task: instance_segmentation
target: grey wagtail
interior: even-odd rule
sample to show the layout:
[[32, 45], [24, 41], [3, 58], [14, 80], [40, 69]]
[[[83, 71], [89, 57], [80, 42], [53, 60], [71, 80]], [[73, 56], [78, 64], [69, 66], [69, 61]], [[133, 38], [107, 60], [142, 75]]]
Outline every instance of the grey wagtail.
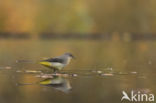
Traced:
[[44, 66], [48, 67], [54, 70], [55, 73], [57, 70], [62, 70], [65, 66], [69, 64], [72, 58], [74, 58], [74, 56], [70, 53], [66, 53], [62, 55], [57, 57], [51, 58], [44, 60], [43, 60], [39, 63]]

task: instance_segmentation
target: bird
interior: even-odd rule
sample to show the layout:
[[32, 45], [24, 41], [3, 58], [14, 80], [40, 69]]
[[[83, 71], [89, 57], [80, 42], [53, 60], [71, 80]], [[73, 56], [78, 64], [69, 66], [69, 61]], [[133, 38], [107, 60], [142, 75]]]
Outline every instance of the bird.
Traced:
[[44, 60], [40, 61], [39, 63], [44, 66], [54, 70], [54, 73], [61, 70], [70, 63], [71, 59], [76, 58], [70, 53], [64, 53], [63, 55], [52, 58], [51, 58]]

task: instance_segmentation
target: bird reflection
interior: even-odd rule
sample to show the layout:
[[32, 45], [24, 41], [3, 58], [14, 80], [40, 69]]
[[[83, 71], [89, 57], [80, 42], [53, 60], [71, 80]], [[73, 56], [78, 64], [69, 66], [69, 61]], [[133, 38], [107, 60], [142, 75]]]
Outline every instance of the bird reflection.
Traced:
[[57, 90], [67, 93], [69, 93], [69, 90], [70, 92], [72, 88], [70, 84], [69, 80], [66, 79], [61, 76], [54, 76], [53, 78], [49, 78], [39, 82], [41, 83], [39, 84], [46, 86], [52, 87]]

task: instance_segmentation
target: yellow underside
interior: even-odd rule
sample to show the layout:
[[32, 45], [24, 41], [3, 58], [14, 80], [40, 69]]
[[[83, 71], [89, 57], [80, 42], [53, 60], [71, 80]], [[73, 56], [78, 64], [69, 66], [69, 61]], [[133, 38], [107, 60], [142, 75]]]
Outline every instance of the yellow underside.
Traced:
[[51, 84], [52, 83], [51, 79], [47, 79], [42, 81], [41, 80], [40, 84], [45, 85]]
[[64, 67], [60, 64], [52, 64], [51, 62], [43, 61], [41, 62], [40, 63], [40, 64], [46, 67], [56, 69], [60, 70]]
[[46, 66], [51, 67], [53, 65], [49, 62], [43, 61], [44, 62], [40, 62], [40, 64]]

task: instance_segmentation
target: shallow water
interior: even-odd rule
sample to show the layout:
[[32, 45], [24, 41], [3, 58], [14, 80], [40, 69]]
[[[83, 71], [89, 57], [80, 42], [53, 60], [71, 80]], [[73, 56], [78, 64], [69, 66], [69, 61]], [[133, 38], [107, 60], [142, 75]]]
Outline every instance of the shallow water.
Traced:
[[[132, 90], [136, 91], [140, 91], [144, 93], [151, 93], [155, 94], [156, 89], [155, 85], [156, 61], [156, 41], [134, 41], [130, 42], [112, 41], [102, 41], [90, 40], [88, 41], [78, 40], [16, 40], [1, 40], [0, 43], [0, 100], [1, 103], [105, 103], [121, 103], [122, 92], [124, 89], [128, 94]], [[72, 60], [69, 66], [68, 66], [56, 76], [57, 75], [52, 75], [52, 71], [45, 67], [42, 66], [37, 62], [43, 59], [49, 57], [57, 56], [62, 54], [65, 52], [69, 52], [73, 53], [77, 60]], [[50, 83], [47, 85], [44, 83]]]

